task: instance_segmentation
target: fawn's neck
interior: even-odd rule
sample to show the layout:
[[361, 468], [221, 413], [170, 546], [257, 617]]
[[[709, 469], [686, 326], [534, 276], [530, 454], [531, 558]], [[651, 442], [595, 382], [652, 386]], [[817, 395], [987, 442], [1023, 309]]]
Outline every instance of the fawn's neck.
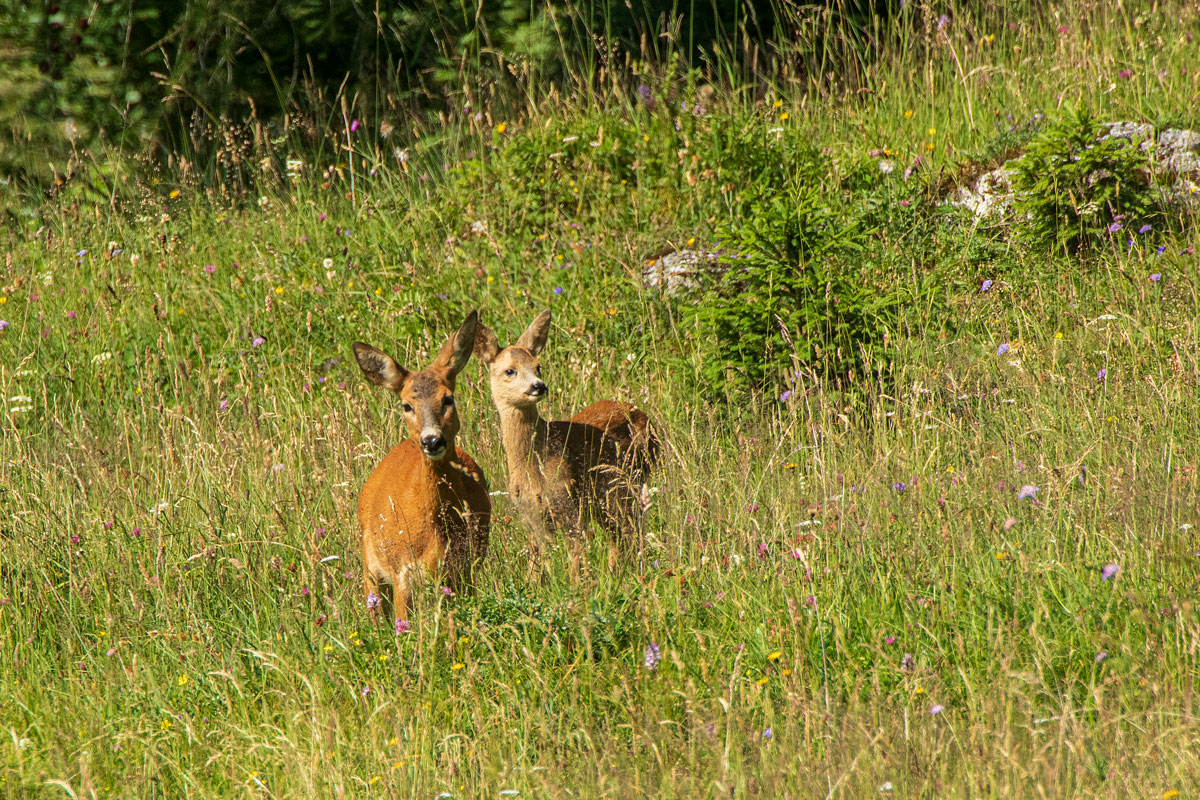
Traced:
[[526, 491], [540, 492], [544, 483], [540, 462], [541, 451], [545, 448], [548, 425], [538, 414], [536, 406], [510, 407], [500, 409], [501, 437], [506, 456], [511, 484]]

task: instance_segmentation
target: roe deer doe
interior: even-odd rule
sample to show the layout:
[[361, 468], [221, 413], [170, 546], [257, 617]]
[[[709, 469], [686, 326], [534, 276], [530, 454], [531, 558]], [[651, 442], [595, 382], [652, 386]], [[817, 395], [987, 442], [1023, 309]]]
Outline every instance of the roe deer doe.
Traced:
[[367, 479], [359, 497], [358, 515], [363, 551], [364, 588], [372, 622], [381, 603], [379, 583], [390, 583], [395, 622], [407, 619], [414, 570], [423, 567], [434, 573], [442, 563], [445, 584], [455, 590], [469, 583], [473, 565], [487, 554], [491, 509], [485, 476], [474, 460], [454, 442], [460, 426], [454, 395], [455, 378], [471, 356], [479, 314], [473, 310], [426, 370], [410, 372], [380, 350], [359, 342], [352, 345], [357, 362], [369, 381], [399, 394], [409, 438], [393, 448]]
[[618, 546], [628, 546], [636, 536], [640, 545], [642, 510], [635, 488], [643, 483], [656, 455], [658, 443], [645, 413], [627, 403], [603, 401], [591, 405], [569, 420], [545, 421], [538, 412], [537, 404], [547, 393], [537, 356], [546, 344], [552, 314], [544, 310], [514, 344], [501, 349], [494, 333], [481, 322], [477, 329], [474, 352], [488, 369], [493, 402], [499, 412], [502, 442], [507, 460], [509, 494], [526, 524], [543, 537], [560, 527], [578, 535], [591, 519], [599, 522]]

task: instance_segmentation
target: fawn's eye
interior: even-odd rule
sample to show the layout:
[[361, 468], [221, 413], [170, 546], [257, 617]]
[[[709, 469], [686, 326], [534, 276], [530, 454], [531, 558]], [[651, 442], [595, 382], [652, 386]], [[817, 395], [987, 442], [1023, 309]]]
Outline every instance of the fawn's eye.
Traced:
[[507, 369], [506, 369], [504, 374], [509, 377], [512, 377], [516, 375], [516, 370], [511, 368]]
[[455, 401], [453, 396], [448, 395], [444, 397], [443, 404], [444, 406], [449, 407], [454, 405]]
[[413, 408], [409, 403], [404, 403], [402, 406], [403, 411], [406, 413], [413, 413]]
[[536, 366], [535, 367], [535, 374], [539, 376], [540, 377], [541, 375], [540, 364]]

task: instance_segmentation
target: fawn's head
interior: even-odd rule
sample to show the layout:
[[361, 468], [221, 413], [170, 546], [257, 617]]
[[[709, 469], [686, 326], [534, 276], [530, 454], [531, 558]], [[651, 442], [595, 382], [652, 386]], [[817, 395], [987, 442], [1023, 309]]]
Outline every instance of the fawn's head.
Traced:
[[547, 388], [541, 377], [540, 363], [537, 357], [546, 343], [551, 319], [551, 311], [542, 312], [530, 325], [517, 341], [505, 348], [500, 348], [495, 333], [482, 324], [478, 324], [474, 345], [474, 353], [487, 366], [493, 399], [497, 407], [532, 407], [547, 394]]
[[454, 395], [455, 379], [470, 357], [476, 335], [478, 312], [472, 311], [455, 334], [450, 337], [430, 366], [419, 372], [410, 372], [382, 351], [360, 342], [354, 343], [353, 350], [358, 364], [370, 382], [395, 392], [400, 397], [406, 425], [410, 435], [418, 438], [423, 454], [436, 462], [452, 449], [460, 425]]

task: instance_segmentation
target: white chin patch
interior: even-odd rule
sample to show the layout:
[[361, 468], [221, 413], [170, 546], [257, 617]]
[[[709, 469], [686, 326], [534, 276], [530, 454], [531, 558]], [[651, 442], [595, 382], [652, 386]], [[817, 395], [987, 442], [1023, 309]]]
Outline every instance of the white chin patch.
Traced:
[[448, 451], [448, 448], [444, 448], [435, 454], [433, 454], [426, 450], [422, 449], [423, 454], [428, 458], [433, 461], [439, 461], [445, 456]]

